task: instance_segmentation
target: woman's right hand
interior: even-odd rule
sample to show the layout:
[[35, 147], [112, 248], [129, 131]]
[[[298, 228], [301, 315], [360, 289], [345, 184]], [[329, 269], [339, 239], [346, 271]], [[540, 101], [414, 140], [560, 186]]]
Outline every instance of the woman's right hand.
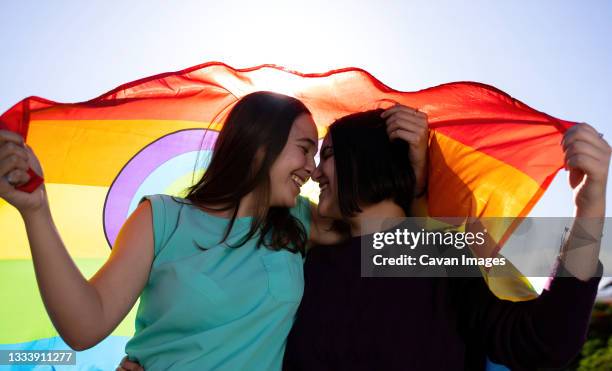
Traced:
[[386, 121], [387, 127], [387, 131], [390, 141], [398, 138], [409, 144], [410, 158], [411, 163], [416, 176], [415, 193], [420, 198], [427, 190], [428, 147], [429, 135], [429, 127], [428, 118], [426, 114], [415, 109], [401, 104], [396, 105], [384, 111], [380, 116]]
[[144, 369], [138, 362], [129, 360], [127, 356], [125, 356], [122, 360], [120, 364], [116, 369], [116, 371], [144, 371]]
[[44, 185], [40, 186], [31, 193], [21, 191], [16, 189], [16, 187], [25, 184], [31, 179], [27, 172], [30, 168], [39, 175], [43, 175], [40, 163], [31, 148], [25, 144], [23, 138], [19, 135], [10, 131], [4, 130], [0, 130], [0, 197], [18, 209], [21, 214], [32, 212], [40, 209], [47, 204], [47, 199]]

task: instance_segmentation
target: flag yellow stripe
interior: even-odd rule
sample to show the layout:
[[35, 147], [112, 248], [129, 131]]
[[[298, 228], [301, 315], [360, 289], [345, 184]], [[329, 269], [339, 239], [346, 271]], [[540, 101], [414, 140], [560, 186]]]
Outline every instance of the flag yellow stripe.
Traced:
[[[468, 216], [491, 217], [510, 217], [525, 216], [528, 212], [528, 208], [544, 191], [534, 179], [512, 166], [440, 133], [436, 131], [432, 137], [430, 155], [430, 194], [437, 195], [436, 199], [429, 200], [429, 213], [434, 216]], [[459, 209], [455, 208], [460, 200]]]
[[28, 135], [28, 144], [34, 149], [41, 161], [47, 183], [62, 183], [80, 185], [109, 186], [126, 163], [139, 151], [147, 145], [164, 135], [181, 130], [196, 128], [208, 128], [205, 123], [192, 121], [146, 120], [31, 120]]
[[[110, 253], [110, 249], [105, 237], [103, 227], [103, 209], [108, 187], [83, 186], [64, 184], [46, 184], [52, 214], [57, 228], [67, 249], [73, 258], [107, 258]], [[0, 218], [3, 233], [0, 233], [0, 259], [31, 259], [31, 255], [26, 232], [22, 219], [15, 208], [0, 199]]]

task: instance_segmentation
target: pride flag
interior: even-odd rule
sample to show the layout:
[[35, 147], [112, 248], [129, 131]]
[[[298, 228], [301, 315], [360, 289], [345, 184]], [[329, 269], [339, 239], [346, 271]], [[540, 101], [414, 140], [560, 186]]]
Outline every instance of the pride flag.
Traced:
[[[563, 165], [563, 153], [559, 144], [564, 131], [573, 124], [533, 109], [494, 87], [474, 82], [454, 82], [414, 92], [401, 92], [388, 87], [363, 69], [349, 68], [314, 74], [304, 74], [269, 64], [240, 70], [214, 61], [177, 72], [162, 74], [131, 82], [89, 101], [69, 104], [33, 97], [26, 98], [0, 116], [3, 125], [25, 137], [41, 160], [53, 215], [69, 253], [86, 276], [90, 277], [105, 261], [121, 226], [143, 195], [158, 193], [179, 195], [205, 170], [217, 134], [227, 113], [242, 96], [255, 91], [268, 90], [293, 96], [304, 102], [312, 112], [322, 138], [329, 123], [347, 114], [389, 106], [396, 102], [416, 108], [429, 116], [430, 128], [428, 200], [422, 211], [430, 216], [493, 216], [522, 217], [528, 214]], [[67, 349], [49, 321], [38, 292], [24, 226], [16, 210], [0, 199], [0, 349]], [[98, 346], [78, 354], [82, 370], [92, 366], [113, 370], [123, 355], [123, 345], [133, 333], [134, 309], [111, 336]], [[318, 188], [309, 182], [301, 191], [316, 201]], [[506, 228], [497, 236], [503, 239], [512, 228]], [[532, 293], [527, 290], [515, 298], [527, 297]]]

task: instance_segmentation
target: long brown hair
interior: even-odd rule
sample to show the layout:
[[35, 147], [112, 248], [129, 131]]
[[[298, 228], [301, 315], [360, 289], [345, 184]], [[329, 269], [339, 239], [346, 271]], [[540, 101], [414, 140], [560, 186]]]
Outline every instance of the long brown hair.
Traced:
[[[304, 253], [307, 238], [307, 234], [302, 223], [290, 213], [287, 207], [270, 207], [270, 168], [285, 146], [293, 123], [298, 116], [310, 113], [306, 106], [295, 98], [271, 92], [257, 92], [246, 95], [238, 101], [229, 114], [215, 144], [210, 164], [201, 179], [189, 189], [186, 198], [194, 204], [205, 209], [222, 211], [233, 210], [228, 226], [220, 243], [226, 242], [235, 222], [241, 199], [251, 192], [256, 191], [256, 214], [252, 220], [250, 230], [234, 247], [240, 247], [259, 232], [258, 246], [262, 245], [274, 250], [286, 249], [290, 251]], [[210, 205], [224, 205], [217, 209], [212, 209]]]

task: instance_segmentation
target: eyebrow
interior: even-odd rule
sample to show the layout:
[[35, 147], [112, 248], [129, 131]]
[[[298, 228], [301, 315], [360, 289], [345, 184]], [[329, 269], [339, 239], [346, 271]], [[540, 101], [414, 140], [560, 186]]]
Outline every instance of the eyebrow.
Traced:
[[315, 148], [319, 147], [318, 146], [316, 142], [308, 138], [301, 138], [297, 140], [299, 141], [303, 141], [308, 143], [314, 147]]

